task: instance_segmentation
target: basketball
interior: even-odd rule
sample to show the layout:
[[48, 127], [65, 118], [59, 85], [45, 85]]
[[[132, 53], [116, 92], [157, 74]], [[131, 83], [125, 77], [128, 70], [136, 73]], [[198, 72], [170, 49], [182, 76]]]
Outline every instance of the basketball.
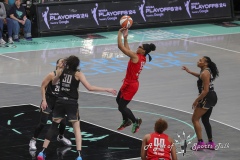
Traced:
[[132, 18], [129, 16], [126, 15], [121, 17], [120, 22], [121, 27], [126, 28], [128, 29], [132, 26], [133, 22]]

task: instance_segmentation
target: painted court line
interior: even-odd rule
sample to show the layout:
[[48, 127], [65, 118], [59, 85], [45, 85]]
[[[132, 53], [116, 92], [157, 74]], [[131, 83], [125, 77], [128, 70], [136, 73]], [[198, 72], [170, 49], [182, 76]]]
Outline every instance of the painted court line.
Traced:
[[3, 55], [0, 54], [0, 56], [1, 56], [15, 60], [21, 61], [19, 59], [15, 58], [9, 56]]
[[200, 31], [188, 28], [183, 28], [191, 31], [192, 31], [201, 33], [210, 35], [214, 35], [206, 32], [204, 32]]
[[220, 47], [215, 46], [202, 43], [193, 41], [191, 40], [179, 38], [180, 40], [187, 41], [198, 44], [210, 47], [219, 49], [227, 51], [236, 53], [240, 53], [240, 52], [228, 49]]
[[[167, 108], [178, 111], [190, 114], [191, 114], [193, 113], [182, 110], [166, 106], [153, 103], [142, 101], [133, 99], [133, 101], [139, 102], [143, 103], [150, 104], [161, 107], [166, 108]], [[211, 120], [224, 125], [237, 130], [240, 131], [240, 129], [238, 128], [227, 124], [219, 121], [218, 120], [210, 119]], [[116, 97], [115, 96], [103, 94], [101, 93], [97, 93], [85, 91], [80, 91], [78, 92], [89, 93], [100, 95], [112, 97]], [[16, 83], [12, 83], [0, 82], [0, 83], [9, 84], [24, 85], [30, 86], [33, 87], [41, 87], [37, 85], [22, 84]], [[18, 105], [13, 105], [9, 106], [2, 106], [5, 107], [9, 107], [16, 106]], [[29, 104], [35, 106], [39, 108], [39, 106], [33, 104]], [[135, 136], [134, 138], [136, 138]]]
[[[13, 53], [20, 53], [24, 52], [28, 51], [26, 52], [38, 51], [53, 50], [58, 50], [72, 48], [70, 49], [85, 47], [83, 46], [75, 46], [77, 47], [72, 47], [56, 48], [48, 49], [44, 48], [46, 49], [32, 50], [21, 51], [17, 51], [11, 52], [13, 51], [7, 51], [2, 54], [8, 53], [6, 54]], [[204, 32], [201, 33], [204, 33], [209, 35], [194, 36], [188, 35], [191, 36], [187, 38], [191, 38], [204, 37], [215, 36], [220, 36], [227, 35], [240, 34], [240, 32], [229, 33], [219, 34], [212, 34]], [[117, 45], [116, 41], [115, 43], [111, 43], [98, 45], [92, 45], [95, 47], [99, 46], [112, 45], [116, 44]], [[139, 42], [139, 40], [135, 40], [131, 42], [129, 42], [130, 44], [133, 43], [139, 43], [143, 42], [141, 39]], [[166, 39], [161, 39], [161, 41], [166, 40], [181, 39], [179, 38], [170, 38]], [[192, 30], [196, 32], [201, 32], [201, 31], [194, 30], [192, 29], [186, 28], [184, 29]], [[145, 42], [148, 42], [155, 41], [154, 39], [152, 40], [144, 41]], [[160, 27], [159, 29], [161, 29]], [[18, 60], [17, 58], [16, 60]], [[116, 32], [117, 34], [117, 31]], [[130, 33], [131, 35], [131, 32]]]

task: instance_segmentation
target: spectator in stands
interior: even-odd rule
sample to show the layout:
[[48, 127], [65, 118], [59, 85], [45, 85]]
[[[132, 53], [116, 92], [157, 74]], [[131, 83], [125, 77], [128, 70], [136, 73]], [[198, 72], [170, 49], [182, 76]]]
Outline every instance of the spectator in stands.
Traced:
[[7, 15], [8, 18], [9, 16], [9, 14], [10, 8], [13, 6], [9, 4], [9, 0], [4, 0], [4, 3], [3, 1]]
[[12, 5], [13, 7], [15, 0], [9, 0], [8, 3], [11, 7]]
[[0, 2], [0, 32], [1, 30], [0, 37], [0, 44], [4, 44], [7, 43], [3, 40], [2, 36], [3, 30], [4, 25], [7, 25], [8, 37], [8, 43], [12, 44], [14, 43], [12, 39], [13, 28], [13, 24], [12, 19], [8, 18], [7, 19], [7, 14], [4, 3]]
[[14, 41], [19, 42], [19, 37], [20, 27], [23, 27], [24, 31], [24, 36], [26, 40], [30, 41], [32, 40], [31, 35], [31, 22], [28, 18], [27, 20], [25, 8], [21, 5], [21, 1], [19, 0], [15, 0], [15, 5], [12, 6], [9, 12], [10, 18], [13, 19], [14, 28], [13, 29], [14, 37]]

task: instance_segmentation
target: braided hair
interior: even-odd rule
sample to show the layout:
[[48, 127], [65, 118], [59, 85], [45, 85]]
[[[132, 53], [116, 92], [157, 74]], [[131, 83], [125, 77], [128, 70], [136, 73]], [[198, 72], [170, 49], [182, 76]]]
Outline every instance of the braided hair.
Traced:
[[217, 67], [215, 63], [211, 61], [213, 60], [210, 59], [210, 57], [204, 56], [204, 59], [205, 57], [207, 64], [208, 62], [208, 67], [209, 67], [212, 73], [213, 79], [214, 81], [215, 79], [215, 78], [219, 77], [219, 72]]

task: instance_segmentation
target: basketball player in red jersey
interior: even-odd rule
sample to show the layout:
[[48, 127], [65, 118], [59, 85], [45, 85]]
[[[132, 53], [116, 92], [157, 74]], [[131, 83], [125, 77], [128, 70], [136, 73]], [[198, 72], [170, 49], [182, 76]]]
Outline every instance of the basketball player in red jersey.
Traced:
[[176, 147], [175, 147], [173, 139], [166, 134], [162, 133], [168, 128], [168, 125], [166, 121], [162, 119], [158, 119], [155, 124], [154, 131], [155, 129], [155, 132], [148, 134], [145, 135], [142, 142], [141, 153], [141, 159], [144, 160], [177, 160]]
[[[138, 79], [141, 72], [145, 63], [146, 63], [146, 55], [150, 56], [148, 57], [150, 62], [152, 58], [149, 54], [150, 52], [155, 50], [156, 48], [157, 47], [153, 44], [144, 44], [138, 47], [137, 51], [135, 52], [131, 51], [129, 47], [127, 38], [128, 34], [128, 30], [125, 28], [121, 28], [118, 33], [118, 47], [123, 53], [129, 57], [130, 57], [127, 68], [126, 75], [123, 81], [123, 84], [118, 93], [118, 95], [116, 99], [118, 106], [119, 111], [122, 113], [123, 121], [121, 125], [119, 126], [117, 130], [122, 130], [126, 127], [131, 125], [133, 122], [132, 133], [136, 133], [138, 131], [142, 121], [140, 118], [135, 118], [135, 117], [132, 112], [127, 106], [128, 104], [136, 93], [139, 87], [139, 83]], [[122, 42], [122, 34], [124, 38], [124, 45]]]

